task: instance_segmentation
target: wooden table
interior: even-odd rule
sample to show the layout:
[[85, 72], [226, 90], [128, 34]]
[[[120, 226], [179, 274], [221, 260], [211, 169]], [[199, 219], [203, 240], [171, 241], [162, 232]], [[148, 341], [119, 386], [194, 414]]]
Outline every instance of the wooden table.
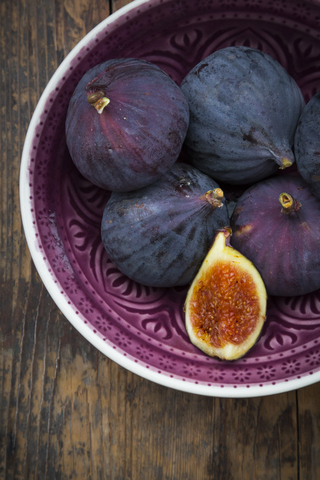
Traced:
[[143, 379], [122, 368], [101, 354], [75, 330], [54, 304], [39, 278], [30, 256], [21, 224], [18, 185], [21, 154], [27, 127], [38, 100], [48, 81], [65, 56], [84, 35], [112, 12], [130, 2], [123, 0], [1, 0], [0, 5], [0, 54], [1, 78], [0, 101], [0, 145], [1, 157], [0, 180], [0, 331], [0, 479], [132, 479], [136, 480], [275, 479], [320, 479], [320, 384], [276, 396], [246, 399], [224, 399], [198, 396], [169, 389]]

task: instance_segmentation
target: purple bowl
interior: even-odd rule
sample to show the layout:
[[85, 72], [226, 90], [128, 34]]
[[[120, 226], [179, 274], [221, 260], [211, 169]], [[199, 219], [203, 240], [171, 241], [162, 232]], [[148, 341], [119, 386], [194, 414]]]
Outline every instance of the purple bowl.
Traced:
[[320, 291], [302, 297], [288, 298], [274, 297], [269, 299], [267, 320], [259, 341], [245, 357], [235, 362], [226, 362], [208, 357], [191, 344], [185, 331], [183, 307], [187, 288], [163, 289], [147, 288], [135, 283], [124, 276], [112, 265], [103, 248], [100, 236], [100, 220], [109, 193], [94, 186], [80, 175], [72, 163], [65, 142], [64, 124], [69, 100], [77, 83], [85, 72], [96, 64], [111, 58], [128, 57], [144, 58], [160, 66], [179, 84], [187, 72], [202, 59], [214, 51], [230, 45], [246, 45], [263, 50], [280, 62], [298, 83], [307, 101], [315, 94], [320, 83], [320, 3], [316, 1], [300, 2], [281, 0], [264, 2], [257, 0], [136, 0], [104, 20], [76, 46], [59, 67], [48, 84], [36, 108], [27, 133], [22, 158], [20, 177], [21, 212], [26, 236], [33, 260], [46, 287], [61, 311], [81, 334], [105, 355], [132, 372], [162, 385], [197, 394], [221, 397], [248, 397], [268, 395], [296, 389], [320, 381]]

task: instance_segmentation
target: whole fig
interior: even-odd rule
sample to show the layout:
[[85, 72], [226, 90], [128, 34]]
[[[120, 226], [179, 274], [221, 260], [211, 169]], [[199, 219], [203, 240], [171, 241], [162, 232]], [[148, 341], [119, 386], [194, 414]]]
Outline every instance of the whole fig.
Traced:
[[281, 65], [269, 55], [257, 49], [246, 47], [235, 46], [218, 50], [203, 60], [190, 71], [181, 83], [181, 88], [189, 102], [190, 112], [190, 121], [185, 143], [187, 152], [193, 165], [216, 180], [232, 184], [247, 184], [259, 181], [282, 169], [292, 165], [294, 161], [292, 149], [294, 134], [304, 103], [303, 96], [297, 84]]
[[310, 189], [314, 195], [320, 198], [320, 139], [319, 135], [320, 127], [320, 92], [319, 92], [313, 96], [304, 109], [300, 118], [296, 131], [294, 145], [295, 154], [298, 171], [308, 184]]
[[127, 58], [110, 60], [94, 67], [85, 74], [78, 84], [69, 104], [66, 120], [66, 141], [73, 161], [83, 176], [99, 187], [114, 191], [127, 191], [137, 189], [154, 182], [172, 166], [179, 156], [186, 133], [189, 120], [189, 108], [186, 99], [178, 86], [164, 71], [154, 64], [140, 59]]
[[246, 190], [239, 200], [231, 218], [231, 225], [233, 233], [231, 245], [252, 261], [262, 276], [269, 295], [288, 296], [304, 295], [320, 288], [320, 200], [312, 195], [306, 183], [300, 176], [291, 174], [284, 174], [260, 182]]
[[230, 224], [222, 191], [215, 181], [192, 166], [178, 162], [153, 184], [132, 192], [113, 192], [105, 207], [101, 229], [103, 244], [110, 259], [119, 270], [130, 278], [144, 285], [155, 287], [168, 287], [188, 284], [194, 277], [212, 243], [216, 230]]

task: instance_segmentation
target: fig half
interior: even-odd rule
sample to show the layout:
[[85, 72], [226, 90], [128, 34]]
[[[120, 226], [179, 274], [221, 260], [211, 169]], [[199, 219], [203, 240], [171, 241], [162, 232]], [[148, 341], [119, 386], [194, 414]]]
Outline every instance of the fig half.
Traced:
[[217, 232], [212, 246], [191, 285], [186, 298], [185, 307], [185, 314], [186, 328], [190, 339], [193, 344], [209, 356], [218, 357], [225, 360], [235, 360], [243, 356], [257, 341], [266, 318], [267, 293], [262, 278], [252, 262], [245, 257], [230, 245], [230, 239], [232, 232], [230, 228], [223, 228]]

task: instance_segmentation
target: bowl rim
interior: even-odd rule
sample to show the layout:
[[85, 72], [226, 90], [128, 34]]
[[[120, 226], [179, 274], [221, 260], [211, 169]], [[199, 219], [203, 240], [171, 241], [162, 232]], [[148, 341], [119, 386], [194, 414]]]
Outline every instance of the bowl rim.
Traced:
[[65, 297], [61, 295], [61, 288], [58, 278], [56, 284], [52, 280], [52, 276], [47, 269], [47, 263], [43, 258], [43, 254], [39, 249], [33, 222], [34, 221], [28, 200], [33, 193], [32, 188], [29, 184], [29, 172], [32, 144], [39, 119], [51, 94], [58, 82], [69, 69], [71, 60], [75, 58], [84, 46], [108, 26], [113, 24], [133, 10], [142, 5], [154, 2], [151, 0], [135, 0], [111, 14], [97, 25], [83, 37], [67, 55], [58, 67], [50, 79], [40, 97], [31, 118], [27, 131], [22, 152], [19, 179], [19, 186], [20, 208], [23, 228], [31, 257], [45, 287], [55, 303], [66, 318], [80, 334], [104, 355], [124, 368], [141, 377], [154, 382], [160, 385], [184, 392], [206, 396], [228, 398], [242, 398], [259, 397], [283, 393], [302, 388], [320, 381], [320, 371], [300, 377], [263, 385], [250, 385], [250, 389], [240, 384], [238, 389], [233, 385], [223, 385], [223, 389], [216, 385], [205, 385], [189, 379], [185, 381], [164, 375], [135, 362], [112, 348], [93, 332], [89, 325], [84, 323], [79, 315], [75, 315], [75, 311]]

